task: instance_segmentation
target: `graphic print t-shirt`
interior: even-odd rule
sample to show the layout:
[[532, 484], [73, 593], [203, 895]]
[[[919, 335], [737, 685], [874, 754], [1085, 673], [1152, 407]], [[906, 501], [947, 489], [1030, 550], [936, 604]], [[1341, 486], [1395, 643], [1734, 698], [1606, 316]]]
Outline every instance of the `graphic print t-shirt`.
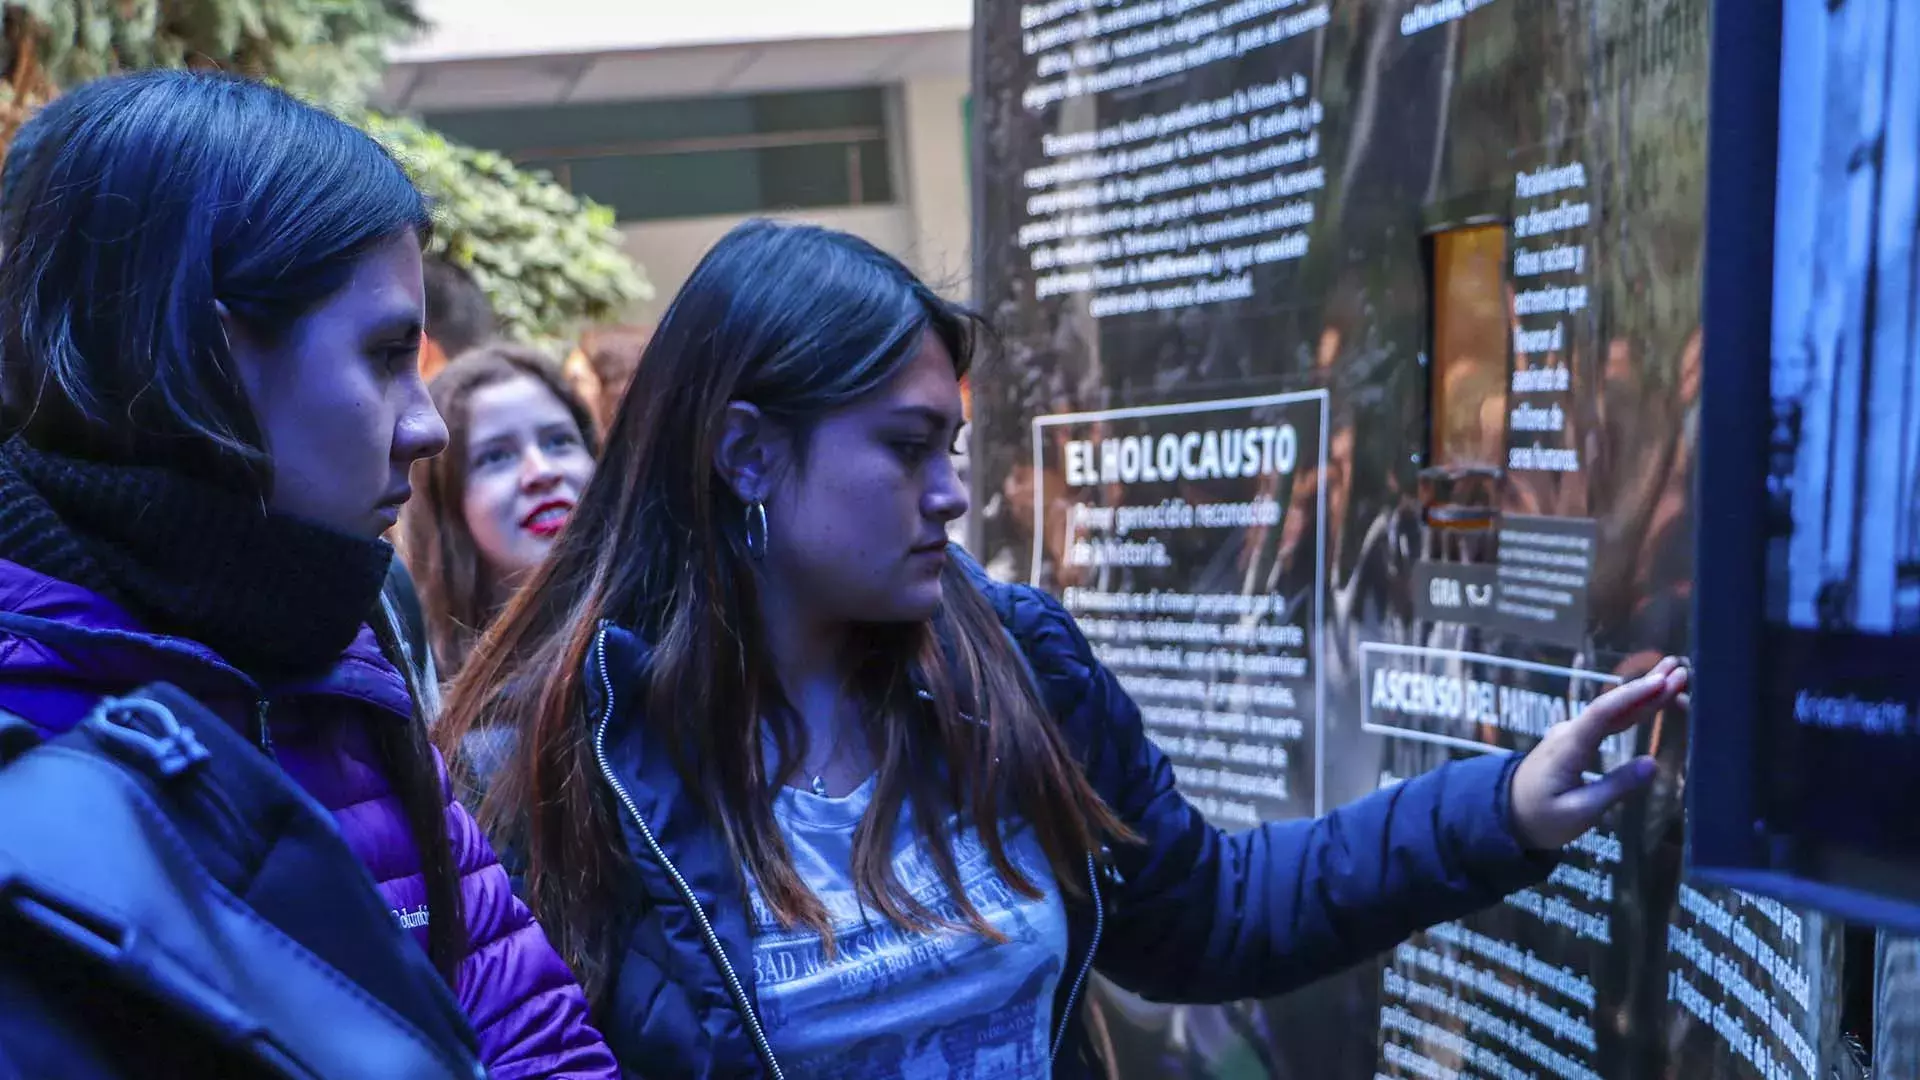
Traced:
[[[1043, 852], [1025, 823], [1007, 823], [1003, 836], [1008, 857], [1043, 894], [1038, 901], [1022, 896], [1000, 880], [975, 832], [952, 822], [958, 878], [981, 915], [1009, 940], [997, 946], [973, 931], [939, 930], [923, 933], [902, 929], [858, 902], [851, 877], [852, 839], [871, 799], [874, 781], [841, 798], [826, 798], [788, 787], [776, 796], [775, 815], [801, 876], [822, 899], [836, 935], [836, 952], [829, 959], [819, 936], [807, 928], [782, 929], [753, 888], [753, 971], [762, 1019], [774, 1052], [788, 1075], [829, 1080], [1045, 1080], [1049, 1075], [1053, 997], [1065, 962], [1067, 931], [1064, 906]], [[893, 869], [902, 883], [927, 908], [958, 920], [956, 911], [912, 823], [910, 808], [904, 807], [894, 835]]]

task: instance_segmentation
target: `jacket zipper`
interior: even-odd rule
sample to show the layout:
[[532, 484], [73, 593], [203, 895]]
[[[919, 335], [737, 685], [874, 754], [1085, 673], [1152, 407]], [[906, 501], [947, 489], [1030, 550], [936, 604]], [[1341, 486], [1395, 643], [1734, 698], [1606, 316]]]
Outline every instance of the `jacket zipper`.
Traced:
[[[224, 846], [230, 848], [246, 845], [246, 839], [257, 832], [249, 826], [248, 820], [222, 786], [210, 780], [204, 769], [189, 767], [179, 772], [164, 775], [149, 769], [149, 775], [171, 785], [181, 796], [205, 809]], [[171, 716], [171, 711], [156, 701], [145, 703]], [[181, 731], [191, 735], [190, 728], [180, 724]], [[114, 723], [110, 708], [106, 718], [108, 723]]]
[[1104, 930], [1104, 909], [1094, 855], [1090, 852], [1086, 857], [1095, 923], [1091, 942], [1075, 979], [1071, 986], [1068, 998], [1059, 1018], [1050, 1056], [1050, 1064], [1056, 1062], [1079, 998], [1091, 971]]
[[603, 625], [594, 644], [599, 675], [607, 702], [595, 730], [594, 747], [597, 762], [601, 772], [634, 822], [651, 852], [667, 872], [689, 907], [704, 937], [706, 946], [726, 981], [735, 1004], [745, 1021], [762, 1058], [776, 1080], [784, 1080], [784, 1074], [773, 1053], [760, 1019], [748, 1000], [741, 982], [696, 895], [666, 854], [628, 792], [615, 775], [605, 751], [605, 736], [614, 708], [614, 693], [607, 666], [604, 647], [605, 629]]
[[269, 758], [278, 761], [270, 732], [269, 717], [270, 702], [265, 696], [256, 700], [257, 742], [260, 748]]

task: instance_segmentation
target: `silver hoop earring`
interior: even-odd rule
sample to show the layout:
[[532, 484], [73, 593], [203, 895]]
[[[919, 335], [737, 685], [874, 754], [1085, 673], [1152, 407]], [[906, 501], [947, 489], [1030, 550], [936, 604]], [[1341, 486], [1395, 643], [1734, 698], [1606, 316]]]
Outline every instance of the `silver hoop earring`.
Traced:
[[747, 551], [750, 557], [756, 561], [764, 560], [767, 551], [769, 539], [767, 515], [762, 501], [755, 500], [746, 506], [745, 519], [745, 537]]

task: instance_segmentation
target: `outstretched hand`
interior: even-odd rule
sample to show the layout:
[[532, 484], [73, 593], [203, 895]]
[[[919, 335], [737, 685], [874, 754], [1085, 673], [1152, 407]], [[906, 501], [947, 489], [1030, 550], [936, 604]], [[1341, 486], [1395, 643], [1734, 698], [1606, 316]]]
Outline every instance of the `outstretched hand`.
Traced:
[[1645, 676], [1612, 689], [1589, 704], [1578, 716], [1549, 730], [1536, 747], [1526, 755], [1513, 774], [1510, 793], [1511, 821], [1518, 840], [1530, 850], [1551, 851], [1565, 846], [1597, 824], [1606, 810], [1647, 785], [1658, 771], [1654, 759], [1642, 755], [1588, 784], [1583, 774], [1594, 766], [1603, 740], [1651, 718], [1676, 700], [1684, 701], [1690, 673], [1678, 660], [1669, 656]]

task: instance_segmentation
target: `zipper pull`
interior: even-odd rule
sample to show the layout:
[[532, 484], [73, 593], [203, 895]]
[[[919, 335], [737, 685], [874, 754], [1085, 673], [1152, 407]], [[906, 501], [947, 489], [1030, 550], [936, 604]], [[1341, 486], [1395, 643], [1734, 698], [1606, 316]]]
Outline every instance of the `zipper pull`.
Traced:
[[277, 761], [270, 730], [269, 716], [270, 702], [265, 696], [256, 700], [255, 716], [257, 729], [256, 740], [260, 748], [268, 757]]
[[1104, 887], [1101, 892], [1103, 906], [1109, 914], [1116, 912], [1119, 905], [1118, 893], [1125, 885], [1126, 879], [1117, 866], [1110, 846], [1102, 844], [1097, 859], [1098, 875]]
[[210, 756], [189, 726], [182, 725], [167, 706], [149, 698], [128, 698], [104, 701], [84, 723], [111, 749], [163, 779], [171, 779], [193, 769]]

